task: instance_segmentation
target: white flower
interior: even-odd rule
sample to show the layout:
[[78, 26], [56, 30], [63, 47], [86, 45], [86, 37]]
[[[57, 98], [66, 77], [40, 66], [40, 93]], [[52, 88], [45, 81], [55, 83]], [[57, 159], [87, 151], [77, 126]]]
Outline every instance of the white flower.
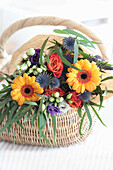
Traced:
[[36, 53], [35, 52], [34, 48], [30, 48], [27, 53], [28, 55], [32, 56]]
[[21, 69], [22, 71], [26, 71], [28, 68], [27, 63], [26, 65], [25, 63], [21, 65]]
[[37, 68], [38, 73], [42, 73], [42, 69], [41, 68]]
[[31, 65], [31, 63], [28, 59], [27, 64], [29, 68]]
[[57, 97], [55, 98], [59, 97], [60, 93], [59, 95], [59, 92], [55, 92], [54, 95], [54, 97]]
[[25, 58], [25, 61], [28, 57], [27, 54], [23, 54], [22, 56], [24, 60]]
[[58, 107], [59, 107], [61, 112], [66, 113], [70, 108], [69, 104], [65, 101], [64, 101], [60, 103], [59, 102]]

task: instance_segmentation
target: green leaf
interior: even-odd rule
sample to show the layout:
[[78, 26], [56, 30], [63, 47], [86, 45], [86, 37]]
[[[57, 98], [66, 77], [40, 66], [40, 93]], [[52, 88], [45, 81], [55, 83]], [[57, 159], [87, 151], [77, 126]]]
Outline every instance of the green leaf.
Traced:
[[86, 41], [82, 40], [78, 40], [79, 43], [86, 47], [91, 47], [91, 45], [89, 45]]
[[107, 93], [113, 93], [113, 90], [107, 90]]
[[57, 29], [52, 30], [56, 33], [61, 34], [68, 34], [69, 36], [68, 32], [67, 32], [63, 30]]
[[101, 42], [91, 41], [93, 44], [103, 44]]
[[82, 52], [84, 51], [79, 50], [79, 52], [83, 57], [87, 59], [88, 57], [89, 59], [89, 54]]
[[32, 118], [30, 118], [31, 112], [31, 110], [29, 110], [28, 114], [25, 118], [23, 122], [24, 123], [28, 121], [28, 120]]
[[26, 104], [34, 106], [37, 106], [37, 103], [35, 102], [34, 102], [27, 101], [23, 103]]
[[84, 102], [84, 107], [86, 111], [88, 118], [90, 122], [89, 129], [89, 131], [92, 125], [92, 118], [89, 110], [86, 103], [84, 101], [83, 104]]
[[11, 96], [9, 96], [3, 100], [0, 104], [0, 106], [2, 106], [9, 102], [9, 99], [11, 99]]
[[67, 60], [64, 58], [57, 47], [58, 46], [55, 46], [55, 50], [57, 54], [61, 57], [62, 62], [70, 67], [80, 71], [83, 71], [79, 69], [73, 65]]
[[36, 115], [33, 115], [33, 117], [31, 123], [31, 128], [32, 128], [36, 119]]
[[[100, 107], [100, 105], [97, 104], [91, 101], [90, 100], [88, 104], [91, 105], [98, 107]], [[103, 106], [101, 106], [101, 107], [105, 107]]]
[[113, 79], [113, 76], [108, 76], [110, 77], [107, 77], [101, 80], [101, 82], [108, 80]]
[[79, 132], [80, 135], [84, 135], [81, 133], [82, 126], [84, 119], [84, 118], [86, 114], [86, 111], [83, 115], [83, 116], [80, 123]]
[[45, 141], [52, 147], [51, 143], [50, 143], [42, 131], [42, 136]]
[[78, 109], [78, 113], [81, 118], [81, 111], [82, 107], [79, 107]]
[[91, 106], [94, 112], [102, 124], [107, 127], [103, 122], [97, 112], [93, 106]]
[[54, 138], [54, 142], [55, 144], [56, 134], [56, 119], [55, 115], [51, 115], [52, 120], [53, 124], [53, 130]]
[[6, 107], [3, 112], [0, 118], [0, 124], [2, 124], [2, 123], [7, 115], [8, 115], [9, 111], [9, 108]]
[[17, 123], [24, 131], [25, 129], [21, 123], [20, 122], [19, 120]]
[[8, 135], [9, 135], [12, 125], [13, 124], [9, 125], [8, 130]]
[[99, 111], [101, 109], [103, 102], [103, 97], [101, 93], [99, 94], [100, 100], [100, 104]]
[[1, 76], [0, 75], [0, 80], [4, 80], [6, 78]]
[[50, 55], [55, 51], [53, 50], [51, 51], [50, 51], [47, 57], [47, 62], [50, 66], [50, 59], [49, 61]]
[[78, 58], [78, 45], [76, 40], [75, 39], [74, 48], [74, 57], [73, 64], [77, 62]]
[[47, 42], [49, 38], [49, 36], [44, 42], [41, 48], [40, 55], [40, 63], [45, 69], [45, 65], [43, 63], [43, 58], [42, 60], [44, 50]]
[[41, 141], [41, 138], [42, 132], [46, 125], [47, 120], [46, 119], [43, 113], [41, 113], [38, 117], [38, 122], [39, 136], [39, 141]]
[[15, 112], [15, 110], [16, 112], [19, 106], [16, 104], [11, 108], [11, 110], [9, 116], [9, 121], [13, 116], [13, 115]]
[[95, 48], [92, 42], [87, 38], [81, 34], [73, 30], [67, 29], [62, 30], [65, 31], [69, 34], [70, 34], [74, 35], [83, 39], [90, 44], [91, 44], [91, 47], [94, 48]]
[[[6, 122], [5, 126], [2, 129], [0, 129], [0, 133], [2, 133], [11, 124], [15, 123], [15, 122], [17, 122], [23, 118], [27, 112], [32, 109], [33, 106], [28, 106], [21, 111], [20, 111], [21, 109], [16, 113], [18, 115], [18, 117], [15, 117], [15, 118], [13, 117], [13, 119], [11, 119], [11, 120]], [[22, 107], [21, 107], [22, 108]], [[18, 113], [18, 114], [17, 113]], [[20, 115], [19, 115], [20, 114]]]

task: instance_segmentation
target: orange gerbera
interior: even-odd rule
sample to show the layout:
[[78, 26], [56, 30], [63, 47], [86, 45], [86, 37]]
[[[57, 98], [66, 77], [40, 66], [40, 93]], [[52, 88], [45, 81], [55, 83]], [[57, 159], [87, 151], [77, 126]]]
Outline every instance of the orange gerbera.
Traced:
[[68, 68], [68, 73], [65, 75], [69, 78], [65, 81], [67, 82], [69, 86], [72, 86], [72, 89], [76, 91], [78, 93], [84, 93], [85, 90], [88, 90], [90, 92], [94, 91], [96, 88], [100, 83], [101, 79], [100, 77], [101, 73], [99, 69], [96, 65], [95, 63], [90, 63], [86, 58], [85, 60], [81, 59], [81, 60], [74, 64], [74, 66], [78, 68], [83, 71], [76, 70], [72, 68]]
[[40, 87], [39, 83], [35, 82], [36, 77], [34, 76], [31, 77], [26, 74], [28, 73], [24, 73], [23, 78], [22, 76], [18, 76], [13, 80], [13, 84], [11, 84], [11, 86], [13, 90], [11, 92], [12, 99], [17, 101], [18, 103], [18, 105], [22, 105], [26, 100], [31, 101], [38, 101], [39, 97], [36, 93], [41, 94], [43, 93], [43, 89], [44, 88]]

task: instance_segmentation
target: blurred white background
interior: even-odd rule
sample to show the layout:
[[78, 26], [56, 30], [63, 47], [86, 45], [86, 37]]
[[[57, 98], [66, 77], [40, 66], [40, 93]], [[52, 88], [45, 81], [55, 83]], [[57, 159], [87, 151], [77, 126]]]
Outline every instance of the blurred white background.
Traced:
[[[112, 145], [113, 139], [112, 140], [113, 122], [113, 115], [112, 111], [113, 97], [104, 102], [105, 108], [101, 112], [100, 117], [101, 115], [103, 121], [108, 127], [108, 129], [102, 126], [98, 120], [98, 125], [93, 134], [86, 141], [86, 142], [80, 145], [61, 148], [60, 149], [56, 148], [53, 150], [48, 148], [44, 148], [32, 147], [16, 145], [15, 148], [11, 145], [4, 142], [0, 142], [0, 170], [10, 170], [17, 169], [16, 165], [17, 163], [19, 169], [25, 170], [38, 169], [35, 167], [39, 167], [39, 170], [45, 169], [50, 170], [50, 169], [57, 170], [63, 169], [64, 170], [113, 170], [113, 149]], [[16, 21], [27, 17], [38, 16], [55, 16], [65, 18], [84, 23], [92, 29], [102, 40], [106, 48], [109, 60], [113, 65], [113, 7], [112, 0], [54, 0], [56, 1], [50, 0], [0, 0], [0, 34], [11, 24]], [[41, 33], [45, 33], [52, 32], [53, 27], [38, 26], [36, 27], [29, 28], [19, 31], [11, 37], [6, 46], [8, 53], [12, 54], [12, 52], [24, 43], [34, 36]], [[45, 163], [43, 167], [43, 160], [45, 160]], [[13, 160], [15, 161], [15, 164], [12, 164]], [[65, 167], [62, 165], [65, 161]], [[50, 163], [49, 157], [52, 161]], [[22, 169], [22, 162], [24, 166]], [[19, 158], [21, 154], [21, 159]], [[34, 164], [32, 163], [34, 159]], [[56, 164], [54, 165], [54, 160]], [[94, 148], [96, 149], [94, 152]], [[73, 168], [77, 167], [77, 169]], [[37, 165], [36, 160], [38, 163]]]

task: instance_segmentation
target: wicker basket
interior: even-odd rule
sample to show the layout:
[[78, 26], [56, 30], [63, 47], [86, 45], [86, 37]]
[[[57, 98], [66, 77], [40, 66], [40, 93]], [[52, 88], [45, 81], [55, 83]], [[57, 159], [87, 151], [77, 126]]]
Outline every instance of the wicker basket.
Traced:
[[[57, 142], [53, 143], [53, 130], [51, 117], [49, 120], [49, 130], [47, 127], [44, 129], [44, 133], [49, 141], [54, 146], [68, 145], [76, 143], [78, 143], [81, 141], [85, 140], [92, 130], [96, 120], [96, 116], [92, 111], [92, 127], [88, 132], [89, 122], [87, 116], [85, 116], [84, 122], [82, 128], [82, 133], [85, 135], [79, 135], [79, 128], [81, 119], [77, 113], [77, 110], [73, 109], [70, 109], [67, 113], [63, 113], [59, 114], [56, 115], [56, 141]], [[3, 52], [4, 50], [4, 46], [9, 37], [18, 30], [22, 29], [23, 28], [35, 25], [56, 25], [54, 26], [60, 25], [65, 26], [69, 28], [75, 29], [85, 34], [94, 41], [98, 41], [101, 42], [101, 40], [90, 30], [85, 26], [81, 24], [68, 20], [58, 18], [54, 17], [36, 17], [34, 18], [29, 18], [18, 21], [10, 26], [10, 27], [6, 29], [0, 38], [0, 48], [1, 52], [0, 54], [0, 58], [4, 58]], [[41, 142], [40, 144], [39, 139], [39, 135], [37, 122], [36, 120], [32, 129], [31, 126], [31, 122], [30, 120], [26, 123], [22, 125], [25, 127], [25, 131], [18, 127], [16, 132], [15, 139], [16, 143], [27, 144], [37, 145], [41, 145], [45, 146], [48, 145], [43, 139], [42, 137]], [[22, 59], [21, 55], [22, 53], [27, 51], [30, 47], [36, 48], [40, 48], [44, 41], [48, 36], [48, 35], [38, 35], [26, 43], [13, 54], [9, 68], [9, 74], [14, 73], [16, 66]], [[15, 126], [12, 126], [12, 127], [10, 132], [8, 136], [7, 130], [0, 134], [0, 138], [7, 141], [13, 142], [13, 138]], [[106, 55], [105, 49], [103, 45], [104, 44], [98, 44], [99, 49], [103, 57], [103, 58], [107, 58]], [[62, 38], [62, 37], [54, 35], [49, 35], [51, 41], [54, 38], [61, 42]], [[50, 46], [50, 42], [49, 41], [46, 47]], [[83, 108], [82, 113], [83, 115], [84, 110]], [[4, 126], [5, 122], [1, 125]], [[24, 120], [21, 120], [21, 124], [22, 122]]]

